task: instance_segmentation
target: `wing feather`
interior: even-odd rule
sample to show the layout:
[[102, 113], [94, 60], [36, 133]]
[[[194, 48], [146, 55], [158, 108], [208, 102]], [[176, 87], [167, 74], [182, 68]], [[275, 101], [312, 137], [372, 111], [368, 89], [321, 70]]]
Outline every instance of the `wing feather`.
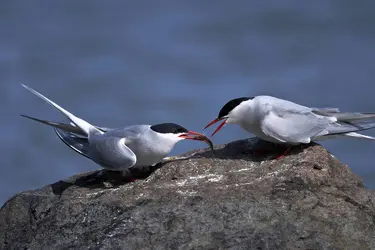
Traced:
[[322, 116], [314, 114], [310, 108], [293, 103], [292, 102], [279, 100], [277, 103], [269, 104], [268, 111], [261, 122], [261, 130], [267, 135], [281, 142], [288, 143], [309, 143], [313, 137], [319, 134], [327, 134], [326, 128], [337, 120], [335, 117]]
[[88, 154], [90, 158], [106, 168], [114, 170], [117, 170], [130, 168], [136, 164], [137, 158], [132, 150], [125, 145], [127, 138], [123, 138], [112, 136], [105, 135], [95, 135], [89, 138], [89, 147]]

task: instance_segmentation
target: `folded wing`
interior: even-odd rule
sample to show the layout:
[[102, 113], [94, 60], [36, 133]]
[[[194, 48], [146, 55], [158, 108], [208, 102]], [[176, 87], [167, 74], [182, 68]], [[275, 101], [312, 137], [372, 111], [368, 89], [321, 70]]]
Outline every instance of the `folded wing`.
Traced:
[[88, 155], [91, 159], [108, 169], [117, 170], [130, 168], [135, 165], [137, 160], [136, 156], [133, 151], [126, 146], [126, 138], [122, 137], [108, 136], [104, 135], [94, 135], [90, 138], [89, 142]]
[[107, 169], [116, 170], [126, 169], [132, 167], [136, 162], [136, 155], [125, 144], [127, 138], [122, 138], [118, 137], [102, 135], [95, 135], [90, 138], [89, 142], [87, 138], [80, 137], [68, 132], [66, 132], [60, 129], [54, 129], [57, 135], [65, 144], [78, 153], [92, 160]]
[[[309, 143], [313, 137], [319, 134], [323, 135], [328, 134], [327, 127], [331, 124], [335, 123], [337, 119], [335, 117], [323, 116], [313, 113], [312, 109], [288, 102], [270, 106], [260, 125], [263, 133], [281, 142], [288, 143]], [[327, 110], [333, 111], [333, 109], [329, 109]]]

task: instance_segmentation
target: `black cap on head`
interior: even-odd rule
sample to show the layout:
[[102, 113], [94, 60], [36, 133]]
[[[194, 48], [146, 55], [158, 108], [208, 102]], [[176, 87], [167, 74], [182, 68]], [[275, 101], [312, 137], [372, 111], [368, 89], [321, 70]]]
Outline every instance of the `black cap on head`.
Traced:
[[161, 124], [157, 124], [150, 127], [153, 131], [160, 133], [165, 133], [163, 134], [170, 133], [176, 134], [183, 133], [187, 133], [188, 131], [187, 129], [177, 124], [173, 123], [163, 123]]
[[231, 100], [224, 105], [221, 109], [219, 113], [218, 118], [221, 118], [228, 115], [229, 113], [230, 112], [241, 103], [248, 100], [253, 99], [253, 97], [242, 97], [240, 98], [236, 98]]

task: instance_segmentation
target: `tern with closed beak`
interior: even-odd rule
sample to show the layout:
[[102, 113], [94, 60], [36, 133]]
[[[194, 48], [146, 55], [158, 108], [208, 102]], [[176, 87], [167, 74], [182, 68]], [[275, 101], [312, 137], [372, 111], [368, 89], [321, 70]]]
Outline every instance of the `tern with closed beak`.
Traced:
[[104, 128], [92, 125], [86, 121], [74, 115], [41, 94], [29, 87], [22, 84], [22, 86], [58, 110], [70, 120], [70, 123], [60, 123], [43, 120], [24, 115], [22, 116], [54, 127], [59, 138], [67, 145], [75, 151], [84, 156], [90, 159], [104, 168], [110, 170], [119, 171], [135, 167], [151, 166], [164, 160], [172, 160], [185, 159], [189, 157], [166, 157], [179, 141], [186, 140], [198, 140], [206, 142], [212, 149], [212, 142], [204, 135], [187, 129], [175, 123], [165, 123], [153, 125], [135, 125], [119, 128]]
[[[216, 133], [226, 124], [237, 124], [243, 129], [266, 141], [278, 144], [294, 145], [303, 144], [307, 144], [313, 141], [342, 136], [371, 140], [375, 140], [374, 137], [364, 135], [356, 132], [374, 128], [375, 126], [375, 113], [351, 113], [341, 112], [336, 108], [312, 108], [300, 105], [293, 102], [281, 99], [275, 97], [262, 95], [254, 97], [244, 97], [233, 99], [226, 103], [221, 109], [217, 118], [208, 124], [205, 129], [221, 120], [222, 122], [213, 133], [212, 136]], [[290, 148], [289, 147], [281, 157], [285, 155]]]

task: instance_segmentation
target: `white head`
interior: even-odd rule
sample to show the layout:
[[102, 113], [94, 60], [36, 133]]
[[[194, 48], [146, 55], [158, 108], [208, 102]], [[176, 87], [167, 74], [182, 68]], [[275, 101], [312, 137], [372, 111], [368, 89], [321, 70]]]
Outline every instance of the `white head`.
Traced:
[[239, 124], [243, 118], [245, 113], [247, 112], [248, 102], [252, 100], [254, 98], [252, 97], [242, 97], [240, 98], [236, 98], [229, 101], [222, 107], [219, 113], [217, 118], [210, 122], [205, 128], [205, 129], [218, 122], [222, 120], [224, 120], [217, 128], [213, 133], [212, 136], [217, 132], [226, 124]]

